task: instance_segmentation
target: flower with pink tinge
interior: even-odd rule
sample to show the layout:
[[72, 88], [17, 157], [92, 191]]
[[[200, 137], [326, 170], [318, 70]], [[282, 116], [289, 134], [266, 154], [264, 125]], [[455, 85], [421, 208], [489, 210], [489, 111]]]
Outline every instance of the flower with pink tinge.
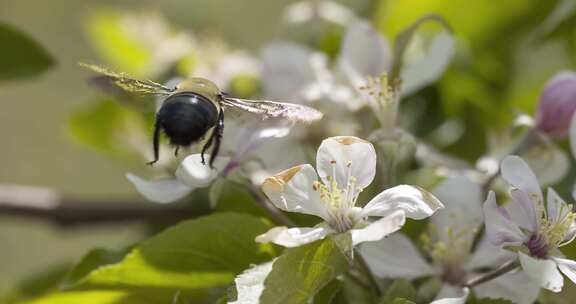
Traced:
[[566, 204], [554, 190], [549, 188], [547, 192], [547, 205], [544, 204], [544, 197], [537, 179], [527, 164], [519, 156], [508, 156], [502, 161], [501, 170], [503, 177], [511, 187], [510, 193], [511, 202], [504, 206], [499, 206], [496, 202], [495, 192], [490, 192], [483, 208], [487, 236], [492, 244], [517, 252], [523, 271], [542, 287], [557, 293], [562, 290], [564, 280], [560, 272], [564, 273], [571, 281], [576, 282], [576, 261], [565, 258], [558, 248], [573, 241], [576, 236], [576, 213], [572, 210], [572, 205]]
[[564, 71], [559, 73], [550, 80], [545, 86], [540, 97], [540, 101], [536, 115], [536, 124], [535, 128], [539, 131], [548, 134], [553, 137], [558, 138], [562, 138], [567, 135], [572, 117], [576, 109], [576, 73]]
[[[442, 182], [433, 192], [445, 205], [445, 209], [433, 215], [430, 219], [429, 228], [423, 239], [423, 250], [418, 250], [411, 240], [401, 233], [397, 233], [377, 242], [362, 244], [360, 250], [372, 272], [378, 277], [395, 279], [402, 278], [412, 280], [427, 277], [434, 277], [442, 281], [442, 287], [432, 304], [440, 304], [444, 303], [461, 304], [466, 303], [470, 290], [462, 286], [470, 279], [478, 275], [480, 269], [495, 268], [514, 257], [514, 253], [493, 246], [483, 236], [475, 247], [473, 244], [483, 221], [481, 206], [482, 198], [482, 187], [464, 175], [457, 175]], [[503, 298], [519, 304], [532, 304], [538, 295], [539, 287], [527, 275], [521, 272], [507, 274], [472, 288], [478, 298]]]

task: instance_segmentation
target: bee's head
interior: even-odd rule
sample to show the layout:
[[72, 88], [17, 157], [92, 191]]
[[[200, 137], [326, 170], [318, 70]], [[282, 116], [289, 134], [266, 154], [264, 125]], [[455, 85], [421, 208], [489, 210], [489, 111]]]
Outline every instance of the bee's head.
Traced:
[[214, 101], [218, 100], [221, 93], [219, 89], [216, 84], [209, 80], [204, 78], [193, 77], [184, 80], [178, 84], [176, 88], [176, 92], [191, 92], [199, 94]]

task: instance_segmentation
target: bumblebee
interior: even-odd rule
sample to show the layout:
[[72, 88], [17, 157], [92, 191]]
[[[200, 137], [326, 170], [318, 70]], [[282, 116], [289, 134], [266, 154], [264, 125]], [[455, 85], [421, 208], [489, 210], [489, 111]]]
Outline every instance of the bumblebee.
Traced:
[[322, 118], [322, 113], [310, 107], [296, 104], [263, 100], [253, 100], [234, 98], [224, 93], [211, 81], [207, 79], [196, 77], [185, 79], [176, 86], [171, 88], [149, 80], [136, 80], [123, 73], [117, 73], [95, 65], [81, 64], [83, 66], [99, 74], [94, 80], [98, 85], [107, 87], [112, 86], [127, 92], [150, 94], [162, 96], [163, 100], [155, 116], [153, 143], [154, 159], [147, 164], [153, 165], [159, 158], [160, 138], [163, 132], [168, 138], [171, 145], [176, 147], [175, 153], [177, 154], [180, 147], [187, 147], [197, 142], [209, 133], [208, 138], [201, 150], [202, 163], [205, 163], [204, 154], [212, 147], [209, 164], [212, 168], [215, 159], [219, 152], [224, 130], [224, 113], [226, 109], [235, 109], [259, 115], [264, 119], [269, 118], [281, 118], [296, 122], [313, 122]]

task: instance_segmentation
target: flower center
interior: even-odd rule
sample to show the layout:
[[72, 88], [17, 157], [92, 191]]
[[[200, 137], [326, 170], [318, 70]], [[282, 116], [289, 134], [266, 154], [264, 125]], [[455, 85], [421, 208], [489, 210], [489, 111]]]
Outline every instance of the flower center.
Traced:
[[542, 234], [538, 233], [534, 233], [526, 243], [526, 247], [527, 247], [529, 251], [531, 256], [543, 259], [547, 257], [549, 247], [548, 245], [546, 236]]
[[398, 109], [400, 84], [398, 80], [389, 81], [388, 76], [384, 74], [379, 77], [368, 77], [367, 80], [366, 85], [359, 87], [359, 90], [364, 92], [369, 104], [372, 108], [383, 127], [390, 128], [395, 126]]
[[562, 204], [559, 211], [559, 215], [558, 219], [550, 219], [547, 214], [541, 219], [539, 231], [534, 233], [526, 243], [526, 245], [533, 257], [545, 258], [550, 250], [554, 248], [557, 248], [572, 240], [565, 240], [576, 218], [576, 213], [572, 211], [572, 205]]
[[441, 233], [435, 225], [431, 224], [428, 233], [421, 236], [421, 240], [424, 251], [428, 253], [434, 265], [441, 269], [440, 279], [444, 282], [453, 285], [461, 285], [467, 276], [466, 270], [462, 268], [469, 256], [473, 240], [472, 236], [476, 234], [477, 228], [466, 228], [456, 229], [452, 226], [448, 226], [443, 232], [446, 236], [444, 240], [439, 240], [437, 236]]
[[443, 271], [440, 277], [441, 280], [451, 285], [460, 286], [461, 286], [464, 281], [466, 278], [467, 274], [466, 270], [462, 269], [459, 264], [447, 264], [443, 265]]
[[347, 170], [345, 188], [340, 188], [334, 177], [336, 174], [336, 160], [331, 161], [333, 171], [332, 176], [327, 176], [327, 184], [317, 181], [313, 181], [313, 189], [318, 192], [321, 200], [327, 207], [328, 213], [330, 217], [329, 225], [338, 232], [344, 232], [349, 230], [361, 222], [357, 208], [355, 206], [359, 195], [362, 190], [360, 187], [357, 187], [357, 179], [351, 173], [352, 162], [350, 161], [346, 164]]

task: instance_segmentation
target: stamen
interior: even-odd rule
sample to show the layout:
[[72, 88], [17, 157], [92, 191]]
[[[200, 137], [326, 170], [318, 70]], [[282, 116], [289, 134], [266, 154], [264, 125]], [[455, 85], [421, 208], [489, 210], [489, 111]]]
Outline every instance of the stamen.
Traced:
[[558, 219], [553, 219], [549, 218], [550, 214], [548, 214], [544, 208], [543, 204], [537, 202], [537, 207], [543, 216], [539, 219], [540, 227], [539, 231], [534, 233], [525, 244], [532, 256], [538, 258], [546, 258], [550, 251], [565, 244], [567, 235], [570, 231], [572, 224], [576, 218], [576, 213], [572, 212], [572, 206], [564, 204], [565, 203], [560, 204]]

